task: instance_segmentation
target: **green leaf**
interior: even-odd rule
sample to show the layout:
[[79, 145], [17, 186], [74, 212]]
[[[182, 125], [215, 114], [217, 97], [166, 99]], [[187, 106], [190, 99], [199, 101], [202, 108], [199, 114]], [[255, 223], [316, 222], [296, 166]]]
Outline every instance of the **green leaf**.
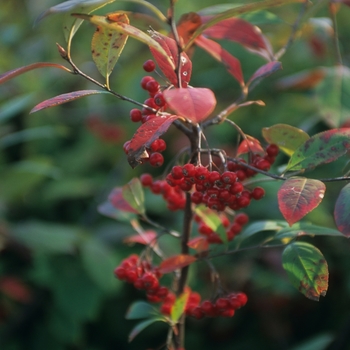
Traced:
[[81, 243], [80, 246], [81, 257], [85, 270], [92, 280], [103, 290], [107, 292], [111, 292], [115, 290], [118, 284], [113, 274], [113, 270], [117, 264], [117, 262], [111, 250], [107, 248], [104, 244], [96, 239], [92, 238], [88, 238]]
[[155, 322], [160, 321], [166, 322], [164, 318], [152, 318], [150, 319], [149, 319], [137, 324], [133, 329], [129, 335], [129, 342], [130, 342], [143, 330], [150, 325]]
[[281, 150], [289, 156], [291, 156], [295, 151], [299, 147], [309, 139], [309, 135], [302, 130], [292, 126], [285, 124], [276, 124], [270, 127], [262, 129], [262, 134], [265, 139], [268, 143], [278, 145]]
[[184, 312], [184, 311], [190, 294], [188, 290], [187, 292], [182, 293], [176, 300], [172, 307], [171, 312], [171, 316], [170, 314], [171, 319], [175, 325], [177, 323]]
[[27, 108], [28, 106], [32, 104], [33, 99], [34, 95], [32, 94], [27, 94], [19, 96], [18, 96], [11, 99], [7, 99], [6, 102], [5, 102], [1, 104], [0, 117], [0, 122], [5, 122]]
[[195, 211], [197, 215], [201, 218], [203, 222], [215, 232], [226, 246], [228, 245], [228, 240], [226, 230], [222, 223], [222, 222], [219, 215], [215, 212], [211, 210], [202, 205], [195, 207]]
[[329, 163], [334, 161], [347, 152], [350, 148], [350, 143], [349, 139], [350, 133], [350, 128], [344, 128], [340, 129], [332, 129], [315, 135], [310, 138], [297, 149], [293, 154], [287, 166], [287, 171], [292, 171], [304, 169], [312, 169], [321, 164]]
[[[109, 77], [123, 50], [128, 39], [128, 35], [110, 29], [103, 26], [98, 26], [93, 36], [91, 46], [93, 59], [99, 71], [106, 79], [106, 85], [109, 86]], [[120, 13], [115, 13], [108, 16], [109, 19], [119, 23], [124, 23], [129, 24], [129, 20], [126, 14]]]
[[10, 236], [30, 248], [36, 251], [40, 251], [60, 253], [71, 253], [75, 250], [77, 242], [79, 241], [81, 233], [80, 229], [60, 224], [47, 223], [36, 221], [27, 221], [27, 222], [13, 226], [10, 231]]
[[136, 302], [134, 302], [129, 308], [125, 317], [127, 319], [137, 319], [148, 318], [157, 316], [161, 316], [160, 312], [152, 305], [146, 302], [140, 301]]
[[141, 182], [138, 178], [133, 178], [129, 183], [124, 186], [123, 185], [122, 192], [123, 198], [127, 201], [129, 205], [139, 213], [142, 215], [146, 214], [145, 213], [144, 200], [144, 194]]
[[311, 244], [303, 242], [295, 242], [288, 245], [283, 252], [282, 257], [282, 263], [293, 286], [295, 287], [308, 298], [313, 300], [318, 301], [320, 296], [325, 296], [328, 288], [328, 268], [326, 260], [320, 251]]

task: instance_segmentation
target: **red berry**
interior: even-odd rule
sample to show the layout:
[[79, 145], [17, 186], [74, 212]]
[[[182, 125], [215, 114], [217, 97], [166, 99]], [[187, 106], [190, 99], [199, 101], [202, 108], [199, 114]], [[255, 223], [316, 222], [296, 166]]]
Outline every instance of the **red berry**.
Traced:
[[230, 190], [229, 188], [230, 192], [230, 193], [235, 194], [241, 193], [243, 191], [244, 187], [242, 183], [240, 182], [235, 182], [232, 186], [231, 184]]
[[227, 163], [227, 169], [232, 172], [233, 172], [239, 169], [239, 165], [237, 163], [230, 161], [228, 162]]
[[122, 280], [124, 280], [126, 277], [126, 272], [124, 267], [117, 267], [114, 271], [115, 276], [119, 279]]
[[242, 196], [237, 199], [237, 203], [240, 208], [243, 208], [249, 206], [250, 202], [250, 198], [249, 198], [246, 196]]
[[143, 174], [140, 177], [141, 184], [145, 187], [147, 187], [151, 186], [153, 182], [153, 179], [152, 175], [151, 175], [147, 173]]
[[221, 311], [222, 310], [226, 310], [229, 306], [229, 300], [226, 298], [218, 298], [216, 301], [215, 305], [217, 309]]
[[149, 98], [145, 100], [144, 103], [146, 105], [152, 108], [157, 109], [157, 104], [156, 106], [155, 102], [153, 98]]
[[204, 235], [209, 235], [214, 232], [212, 229], [203, 222], [201, 222], [198, 227], [198, 232]]
[[221, 178], [222, 182], [226, 184], [232, 184], [236, 181], [237, 177], [236, 173], [228, 171], [222, 173]]
[[225, 317], [232, 317], [234, 315], [235, 311], [234, 309], [227, 309], [225, 310], [220, 312], [220, 316]]
[[163, 152], [166, 148], [166, 142], [162, 139], [157, 139], [153, 141], [150, 147], [153, 152]]
[[182, 171], [185, 177], [194, 177], [196, 172], [196, 169], [194, 165], [190, 163], [185, 164], [182, 168]]
[[255, 166], [259, 169], [264, 171], [268, 171], [269, 170], [271, 165], [267, 160], [263, 159], [262, 159], [258, 161]]
[[131, 121], [136, 122], [140, 122], [142, 118], [142, 114], [141, 110], [137, 109], [133, 109], [130, 111], [130, 115]]
[[182, 171], [182, 167], [180, 166], [174, 166], [171, 171], [171, 173], [174, 179], [182, 179], [184, 176]]
[[145, 61], [143, 65], [143, 69], [147, 72], [151, 72], [154, 71], [156, 66], [153, 60], [149, 59], [150, 60]]
[[141, 86], [144, 90], [148, 90], [146, 88], [147, 83], [151, 81], [155, 81], [155, 79], [151, 76], [144, 76], [141, 80]]
[[200, 192], [196, 191], [191, 194], [191, 201], [196, 204], [200, 204], [202, 202], [203, 194]]
[[220, 173], [216, 171], [211, 171], [213, 172], [209, 172], [208, 177], [209, 182], [213, 185], [215, 184], [215, 182], [221, 179], [221, 177]]
[[162, 166], [164, 162], [164, 158], [162, 154], [157, 152], [155, 152], [151, 154], [149, 158], [149, 162], [152, 166], [157, 167]]
[[236, 222], [234, 222], [230, 228], [229, 230], [232, 235], [234, 236], [241, 232], [242, 228], [240, 224]]
[[248, 223], [249, 219], [248, 215], [244, 213], [240, 213], [236, 215], [234, 219], [234, 222], [238, 223], [240, 225], [244, 225]]
[[165, 315], [170, 315], [172, 308], [172, 303], [164, 302], [166, 303], [163, 303], [160, 309], [160, 312]]
[[265, 190], [261, 187], [255, 187], [251, 193], [251, 197], [256, 200], [258, 200], [262, 198], [265, 194]]
[[244, 170], [237, 170], [236, 174], [238, 179], [241, 181], [245, 180], [246, 178], [246, 174]]
[[210, 300], [205, 300], [205, 301], [204, 300], [200, 306], [201, 309], [205, 315], [212, 316], [216, 313], [215, 308]]
[[161, 298], [166, 298], [169, 292], [168, 288], [164, 286], [160, 286], [158, 290], [157, 291], [157, 296], [159, 296]]
[[271, 157], [276, 157], [278, 155], [279, 151], [279, 147], [275, 144], [272, 144], [268, 145], [266, 149], [266, 153]]
[[152, 289], [156, 289], [159, 287], [159, 283], [157, 278], [153, 273], [147, 272], [142, 276], [142, 281], [146, 290]]
[[245, 293], [241, 292], [239, 293], [237, 293], [236, 297], [240, 303], [241, 304], [240, 307], [242, 307], [247, 303], [248, 299], [247, 295]]
[[166, 102], [162, 92], [159, 92], [155, 94], [154, 99], [155, 103], [158, 107], [162, 107], [165, 106]]
[[208, 177], [209, 172], [207, 168], [202, 166], [198, 166], [200, 167], [195, 168], [195, 178], [202, 181], [206, 180]]
[[154, 93], [158, 91], [160, 86], [158, 82], [155, 80], [151, 80], [146, 83], [146, 90], [150, 92], [150, 93]]

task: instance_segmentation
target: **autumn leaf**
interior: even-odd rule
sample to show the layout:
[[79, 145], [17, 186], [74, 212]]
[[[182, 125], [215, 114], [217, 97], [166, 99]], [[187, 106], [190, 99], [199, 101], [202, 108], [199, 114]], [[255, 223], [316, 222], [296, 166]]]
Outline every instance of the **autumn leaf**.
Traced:
[[169, 273], [181, 268], [185, 267], [191, 264], [197, 260], [197, 258], [193, 256], [185, 254], [180, 254], [175, 256], [174, 256], [167, 259], [162, 262], [159, 267], [159, 271], [163, 274]]
[[343, 187], [336, 201], [334, 212], [334, 217], [336, 225], [339, 231], [341, 231], [346, 237], [350, 237], [350, 184], [347, 184], [347, 185]]
[[249, 135], [246, 135], [246, 139], [243, 140], [240, 144], [237, 150], [237, 156], [250, 152], [259, 154], [264, 155], [265, 153], [264, 149], [262, 147], [260, 141], [255, 138]]

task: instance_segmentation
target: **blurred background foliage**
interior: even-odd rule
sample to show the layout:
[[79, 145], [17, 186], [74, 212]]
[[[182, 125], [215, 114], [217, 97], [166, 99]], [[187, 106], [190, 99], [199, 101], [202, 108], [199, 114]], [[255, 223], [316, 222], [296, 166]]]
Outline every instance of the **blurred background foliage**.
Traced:
[[[134, 232], [128, 224], [103, 217], [97, 211], [97, 206], [105, 201], [111, 189], [124, 184], [142, 172], [150, 171], [156, 176], [161, 176], [165, 169], [154, 170], [146, 166], [131, 170], [121, 147], [132, 135], [137, 126], [129, 121], [129, 111], [133, 106], [107, 95], [94, 96], [29, 115], [31, 108], [39, 102], [62, 93], [96, 87], [81, 78], [48, 68], [27, 73], [0, 86], [0, 348], [5, 350], [118, 349], [155, 349], [165, 342], [166, 325], [152, 325], [131, 343], [127, 344], [127, 335], [134, 323], [123, 318], [129, 304], [145, 295], [113, 278], [113, 269], [125, 257], [142, 248], [125, 246], [121, 241]], [[349, 243], [344, 239], [325, 237], [312, 239], [325, 255], [330, 267], [330, 285], [328, 295], [318, 303], [308, 300], [291, 287], [281, 267], [281, 253], [278, 249], [250, 251], [214, 260], [228, 290], [244, 290], [249, 296], [249, 303], [231, 319], [188, 320], [186, 349], [290, 349], [294, 350], [349, 349], [350, 265]], [[349, 99], [349, 78], [345, 75], [340, 88], [330, 97], [333, 88], [331, 75], [319, 85], [311, 75], [309, 89], [288, 89], [284, 77], [319, 67], [333, 67], [336, 62], [332, 27], [325, 0], [322, 6], [315, 7], [314, 18], [304, 26], [295, 43], [282, 58], [283, 70], [263, 81], [252, 93], [250, 99], [265, 100], [266, 107], [252, 106], [238, 110], [231, 118], [247, 133], [261, 140], [261, 129], [277, 123], [287, 123], [313, 134], [331, 127], [332, 113], [337, 114], [337, 98], [341, 97], [342, 117], [333, 126], [346, 122]], [[60, 15], [49, 16], [33, 28], [33, 23], [41, 12], [59, 2], [53, 0], [2, 1], [0, 15], [0, 73], [35, 62], [46, 61], [62, 63], [55, 42], [64, 46]], [[212, 88], [218, 99], [217, 111], [234, 101], [239, 95], [238, 85], [221, 66], [197, 48], [193, 57], [192, 85]], [[151, 56], [146, 47], [130, 39], [112, 75], [111, 82], [115, 91], [142, 102], [147, 97], [138, 84], [143, 74], [142, 63]], [[288, 5], [250, 18], [269, 37], [276, 52], [287, 41], [301, 5]], [[84, 23], [73, 41], [73, 59], [84, 72], [102, 81], [91, 59], [90, 42], [94, 27]], [[276, 200], [277, 182], [264, 183], [267, 193], [265, 200], [250, 205], [248, 212], [252, 221], [260, 219], [281, 219]], [[335, 200], [343, 183], [329, 183], [324, 202], [306, 218], [317, 224], [334, 227], [332, 215]], [[179, 230], [181, 214], [167, 212], [161, 199], [146, 193], [151, 217]], [[344, 6], [338, 13], [340, 46], [344, 65], [349, 66], [350, 8]], [[236, 45], [224, 42], [223, 46], [240, 59], [246, 80], [264, 61]], [[234, 150], [238, 134], [224, 126], [217, 126], [206, 134], [211, 145]], [[211, 286], [206, 266], [193, 265], [190, 278], [190, 286], [206, 297], [210, 296]], [[347, 166], [348, 155], [330, 166], [323, 166], [309, 175], [316, 178], [339, 176]], [[172, 128], [165, 137], [168, 147], [165, 158], [170, 160], [187, 141]], [[188, 1], [178, 0], [177, 15], [213, 5], [213, 0]], [[120, 9], [144, 12], [144, 7], [126, 2], [116, 2], [98, 11], [105, 13]], [[164, 250], [174, 255], [173, 240], [164, 240]], [[155, 4], [165, 13], [167, 2], [153, 0]], [[287, 160], [281, 155], [276, 165], [281, 165]]]

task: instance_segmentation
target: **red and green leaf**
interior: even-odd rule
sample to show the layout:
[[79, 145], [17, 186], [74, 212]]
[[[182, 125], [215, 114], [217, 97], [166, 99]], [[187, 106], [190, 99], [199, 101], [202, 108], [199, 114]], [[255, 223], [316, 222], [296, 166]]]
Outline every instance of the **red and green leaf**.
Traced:
[[71, 73], [71, 70], [64, 66], [59, 64], [42, 62], [37, 62], [39, 63], [34, 63], [29, 65], [14, 69], [10, 71], [4, 73], [0, 75], [0, 84], [1, 84], [9, 80], [29, 71], [39, 68], [49, 67], [58, 68], [70, 73]]
[[265, 154], [265, 152], [261, 145], [260, 141], [253, 137], [249, 135], [246, 135], [246, 139], [241, 142], [237, 150], [237, 156], [244, 154], [249, 152], [256, 153], [263, 155]]
[[162, 262], [159, 267], [159, 271], [163, 274], [169, 273], [187, 266], [191, 264], [197, 260], [197, 258], [193, 256], [185, 254], [181, 254], [174, 256], [167, 259]]
[[212, 57], [224, 65], [227, 70], [239, 83], [243, 88], [244, 84], [244, 79], [239, 60], [233, 56], [228, 52], [224, 49], [223, 49], [221, 45], [203, 36], [199, 36], [195, 41], [195, 44], [200, 47], [204, 50], [208, 52]]
[[338, 229], [340, 231], [347, 237], [350, 237], [350, 184], [348, 184], [344, 187], [343, 187], [338, 197], [335, 205], [334, 214], [335, 222]]
[[[92, 57], [100, 73], [105, 77], [107, 81], [107, 85], [109, 85], [108, 81], [109, 77], [123, 50], [128, 38], [128, 35], [106, 28], [102, 26], [98, 26], [93, 36], [91, 45], [92, 53]], [[108, 19], [112, 21], [119, 23], [125, 23], [129, 24], [129, 20], [126, 14], [122, 13], [109, 14]]]
[[132, 207], [123, 196], [123, 190], [121, 187], [117, 187], [112, 190], [108, 197], [109, 202], [113, 205], [113, 207], [121, 211], [131, 213], [138, 213], [137, 210]]
[[137, 243], [145, 245], [148, 245], [154, 243], [157, 236], [157, 234], [155, 231], [149, 230], [147, 231], [145, 231], [140, 234], [133, 235], [128, 237], [123, 240], [124, 243], [132, 244], [133, 243]]
[[179, 88], [164, 91], [163, 95], [167, 103], [172, 110], [176, 112], [179, 116], [184, 117], [194, 123], [198, 123], [202, 121], [208, 117], [213, 111], [216, 105], [216, 99], [214, 93], [210, 89], [204, 88]]
[[[150, 46], [150, 50], [160, 69], [168, 80], [177, 87], [179, 86], [178, 81], [178, 76], [175, 69], [178, 67], [178, 48], [176, 43], [174, 39], [170, 38], [159, 33], [151, 30], [151, 35], [152, 39], [158, 43], [167, 54], [167, 59], [165, 59], [164, 55], [160, 54], [154, 47]], [[187, 54], [184, 51], [181, 55], [181, 63], [180, 67], [181, 85], [182, 88], [186, 88], [190, 80], [192, 72], [192, 63]]]
[[288, 245], [285, 249], [282, 255], [282, 261], [283, 267], [286, 271], [289, 279], [294, 287], [298, 289], [303, 294], [308, 298], [312, 300], [319, 301], [319, 296], [325, 296], [328, 288], [328, 279], [329, 275], [327, 262], [321, 252], [317, 248], [310, 244], [305, 242], [295, 242]]
[[140, 178], [133, 178], [131, 181], [122, 187], [122, 195], [125, 200], [136, 212], [140, 214], [144, 214], [145, 212], [144, 201], [144, 194], [142, 185], [139, 179]]
[[171, 312], [170, 317], [173, 323], [176, 324], [179, 320], [183, 313], [184, 313], [187, 302], [190, 295], [190, 291], [188, 290], [184, 292], [175, 300], [175, 302], [171, 308]]
[[261, 80], [269, 76], [279, 70], [283, 68], [281, 62], [276, 61], [272, 61], [264, 65], [257, 70], [249, 80], [247, 84], [247, 86], [254, 86], [258, 84]]
[[130, 142], [128, 153], [128, 161], [130, 165], [134, 168], [141, 163], [144, 158], [148, 158], [148, 154], [147, 149], [149, 149], [152, 142], [157, 139], [166, 132], [172, 123], [181, 117], [174, 115], [169, 115], [165, 116], [161, 116], [153, 118], [140, 126], [135, 133]]
[[324, 183], [318, 180], [299, 177], [291, 177], [283, 183], [278, 192], [278, 202], [280, 211], [290, 226], [292, 225], [314, 209], [320, 204], [324, 196], [325, 190], [326, 188]]
[[35, 106], [30, 112], [31, 113], [32, 113], [48, 108], [57, 106], [78, 99], [82, 97], [98, 94], [104, 93], [108, 93], [107, 91], [99, 90], [79, 90], [81, 91], [77, 91], [60, 95], [59, 95], [55, 97], [44, 101]]
[[285, 124], [276, 124], [270, 127], [262, 129], [262, 134], [265, 139], [268, 143], [278, 145], [281, 150], [289, 156], [291, 156], [295, 151], [297, 149], [303, 144], [310, 138], [308, 134], [302, 130], [292, 126]]
[[344, 128], [342, 129], [333, 129], [315, 135], [310, 138], [294, 152], [287, 166], [287, 170], [291, 170], [312, 169], [321, 164], [329, 163], [334, 161], [347, 152], [350, 148], [350, 128]]
[[207, 251], [209, 248], [209, 244], [207, 239], [205, 238], [207, 237], [196, 237], [192, 239], [186, 244], [189, 246], [189, 247], [195, 250], [199, 253], [205, 251]]

